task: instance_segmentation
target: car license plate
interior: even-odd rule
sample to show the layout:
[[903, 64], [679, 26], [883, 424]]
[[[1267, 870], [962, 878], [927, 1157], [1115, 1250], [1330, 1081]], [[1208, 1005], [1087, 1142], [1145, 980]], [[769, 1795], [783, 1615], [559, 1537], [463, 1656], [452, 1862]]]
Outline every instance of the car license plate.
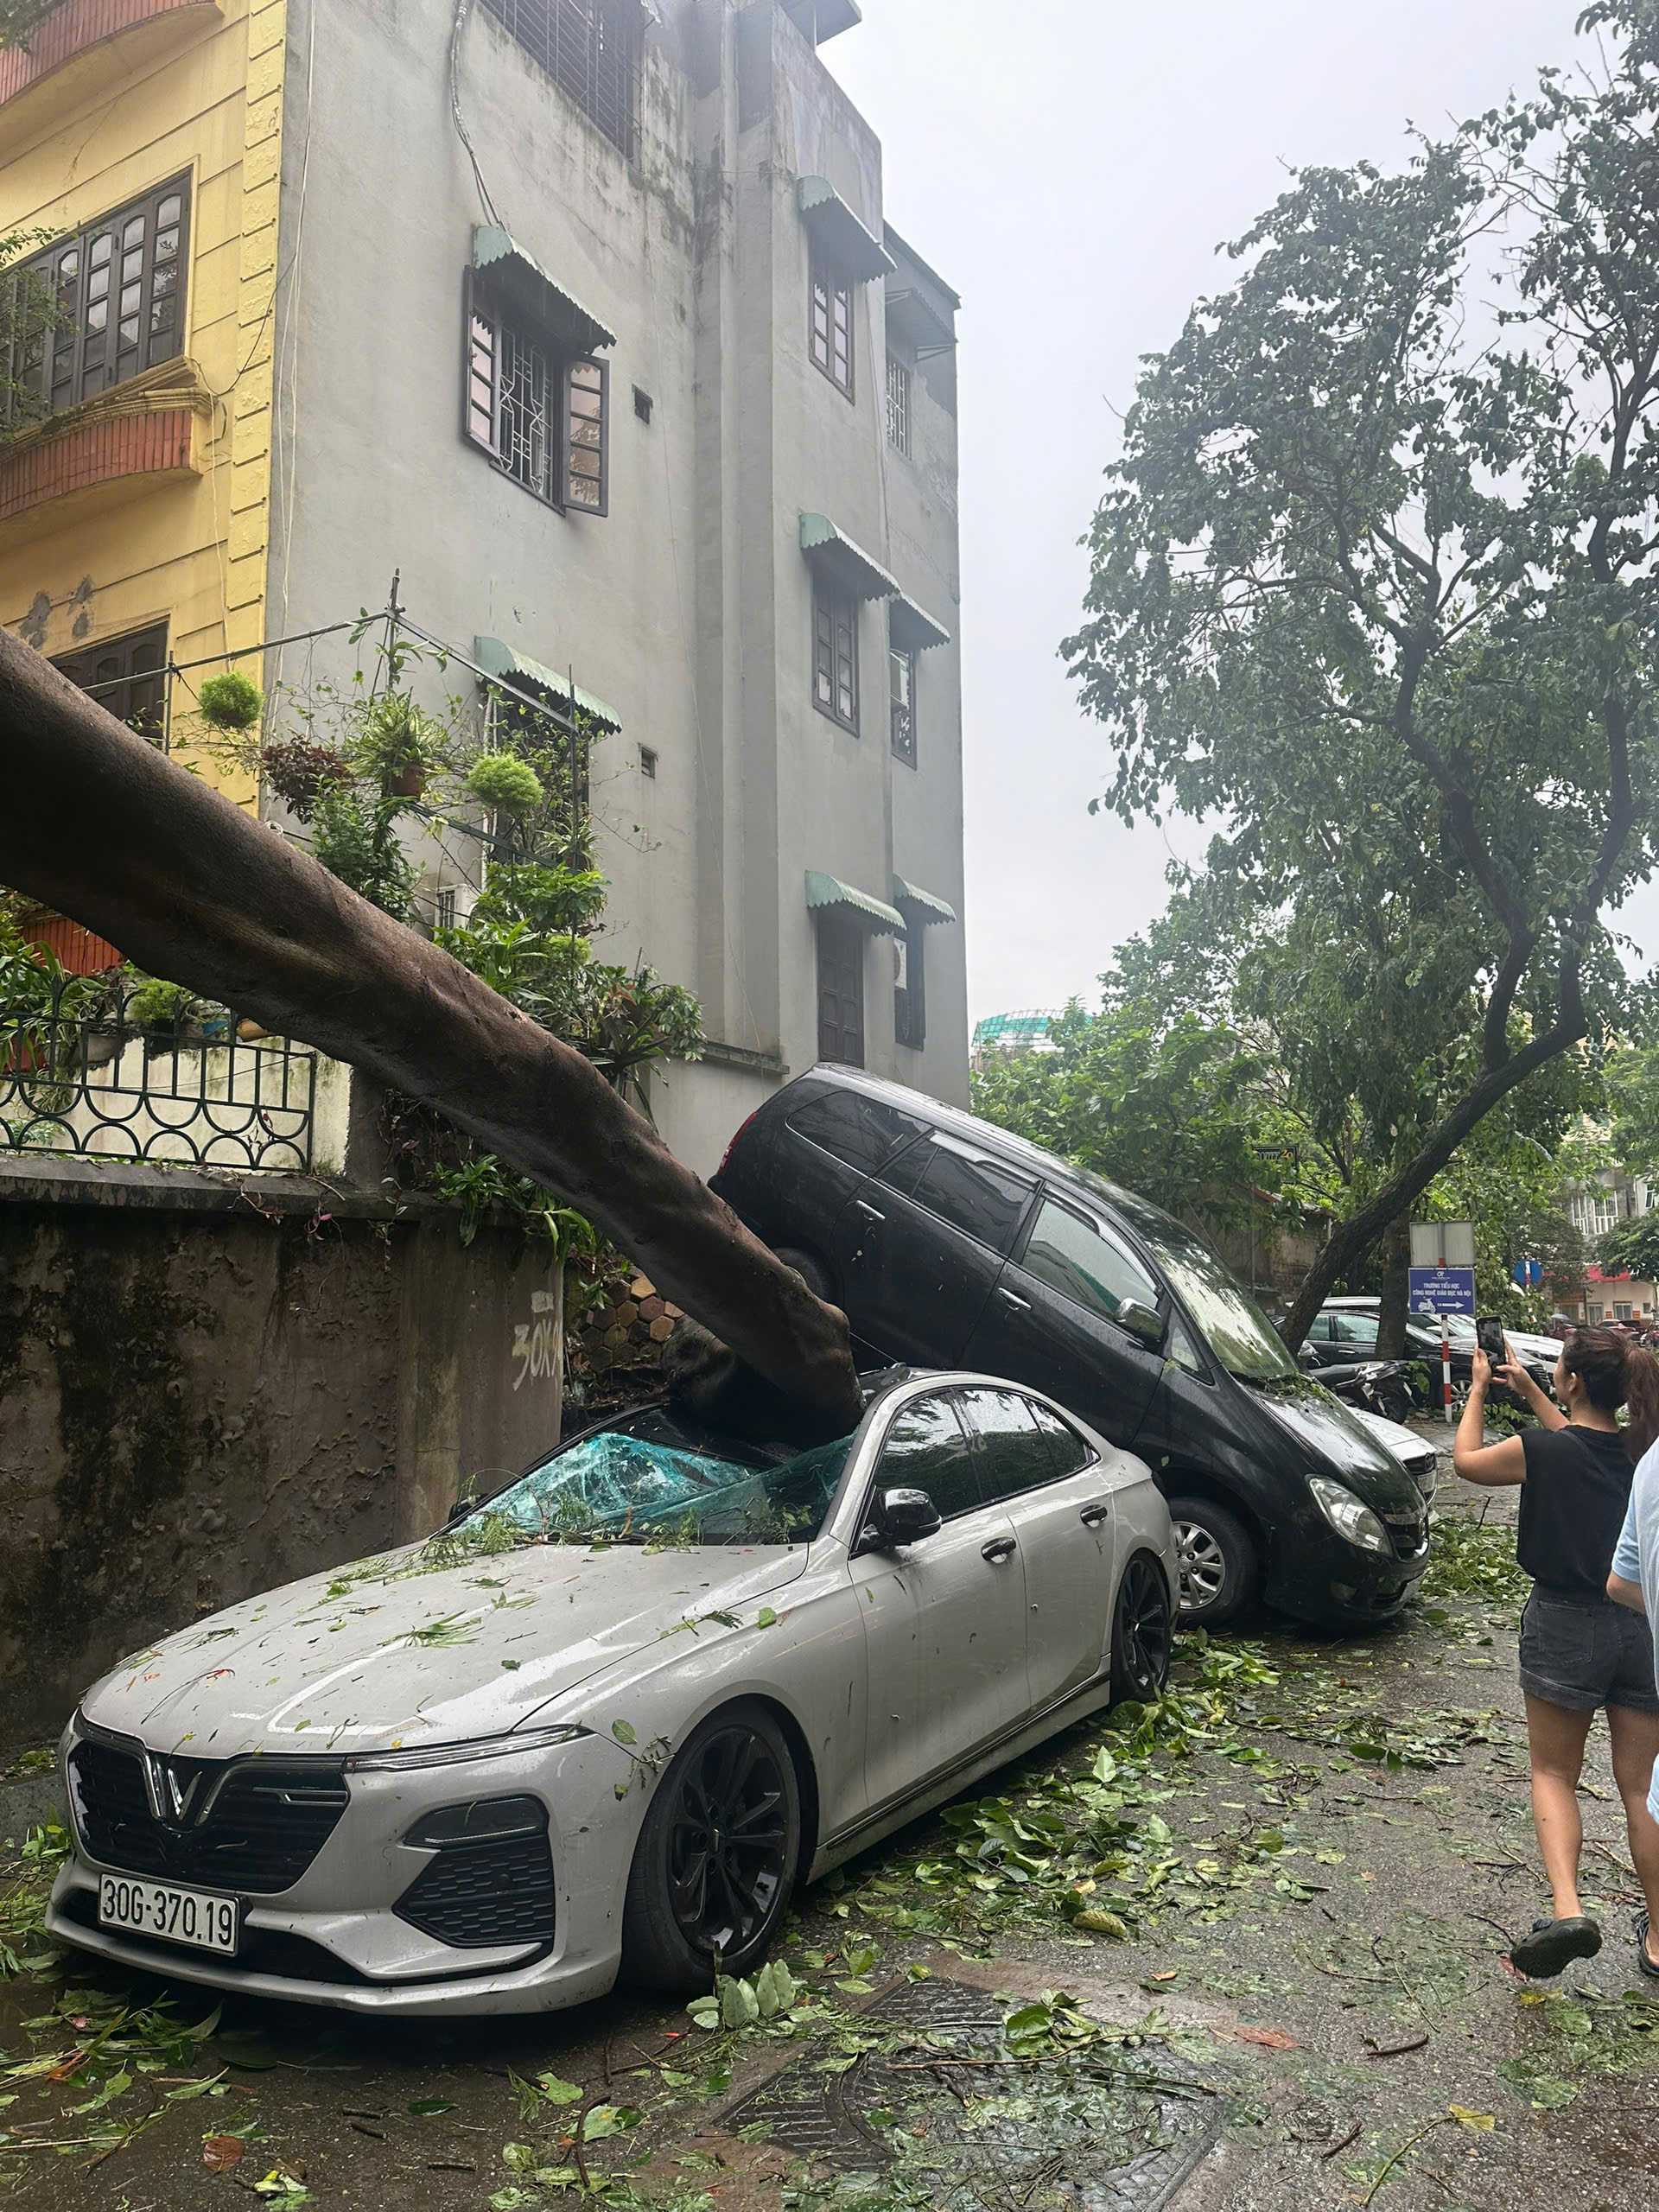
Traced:
[[240, 1906], [235, 1899], [140, 1878], [105, 1874], [99, 1877], [99, 1924], [232, 1957], [238, 1949]]

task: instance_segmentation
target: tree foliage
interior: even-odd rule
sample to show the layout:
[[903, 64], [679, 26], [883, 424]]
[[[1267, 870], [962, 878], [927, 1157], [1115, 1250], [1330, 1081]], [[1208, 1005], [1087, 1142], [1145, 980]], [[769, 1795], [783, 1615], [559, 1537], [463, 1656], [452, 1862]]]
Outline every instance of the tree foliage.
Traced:
[[1599, 1240], [1597, 1259], [1605, 1275], [1626, 1274], [1641, 1281], [1659, 1282], [1659, 1212], [1651, 1212], [1623, 1221]]
[[1323, 1198], [1323, 1177], [1304, 1172], [1309, 1163], [1276, 1094], [1275, 1073], [1234, 1029], [1187, 1009], [1166, 1020], [1147, 1002], [1127, 1002], [1109, 993], [1102, 1011], [1091, 1016], [1075, 1002], [1050, 1032], [1053, 1049], [994, 1061], [973, 1077], [974, 1111], [1185, 1217], [1218, 1231], [1244, 1222], [1265, 1198], [1277, 1212], [1293, 1218]]
[[[1174, 809], [1224, 821], [1198, 880], [1206, 912], [1242, 942], [1242, 987], [1301, 1046], [1305, 1090], [1326, 1090], [1328, 1120], [1347, 1093], [1372, 1126], [1395, 1131], [1387, 1179], [1331, 1232], [1289, 1322], [1297, 1336], [1331, 1286], [1423, 1192], [1484, 1115], [1541, 1068], [1618, 1021], [1627, 986], [1601, 916], [1654, 869], [1651, 692], [1659, 612], [1659, 89], [1648, 0], [1621, 0], [1593, 12], [1621, 43], [1599, 84], [1545, 74], [1536, 97], [1491, 111], [1440, 144], [1419, 139], [1402, 170], [1309, 168], [1230, 251], [1243, 270], [1234, 289], [1196, 306], [1175, 346], [1147, 362], [1094, 527], [1086, 622], [1065, 649], [1085, 702], [1110, 734], [1118, 768], [1103, 803], [1130, 822]], [[1480, 303], [1495, 283], [1503, 303], [1493, 329]]]

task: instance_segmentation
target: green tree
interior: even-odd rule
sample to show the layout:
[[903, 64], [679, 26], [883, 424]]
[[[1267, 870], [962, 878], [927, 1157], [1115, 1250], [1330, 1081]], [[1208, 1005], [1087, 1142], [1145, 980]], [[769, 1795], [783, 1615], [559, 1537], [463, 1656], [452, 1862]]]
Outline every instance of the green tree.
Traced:
[[1599, 1241], [1595, 1257], [1607, 1274], [1628, 1274], [1641, 1281], [1659, 1281], [1659, 1211], [1623, 1221]]
[[[1403, 171], [1308, 169], [1231, 251], [1245, 269], [1233, 289], [1196, 306], [1177, 345], [1147, 365], [1095, 526], [1085, 625], [1065, 647], [1085, 702], [1109, 730], [1119, 766], [1104, 803], [1130, 822], [1173, 808], [1224, 820], [1202, 874], [1211, 910], [1247, 935], [1264, 928], [1277, 1018], [1363, 1064], [1381, 1036], [1403, 1072], [1394, 1155], [1380, 1186], [1332, 1227], [1287, 1325], [1296, 1339], [1328, 1291], [1418, 1199], [1486, 1114], [1543, 1067], [1621, 1019], [1628, 986], [1600, 916], [1653, 871], [1652, 694], [1659, 588], [1659, 211], [1654, 148], [1659, 99], [1651, 0], [1617, 0], [1586, 19], [1621, 41], [1599, 86], [1545, 75], [1536, 98], [1491, 111], [1442, 144], [1420, 141]], [[1500, 329], [1473, 338], [1491, 284], [1501, 286]], [[1497, 272], [1489, 240], [1506, 225]]]
[[1323, 1197], [1323, 1179], [1297, 1173], [1307, 1154], [1276, 1096], [1274, 1072], [1236, 1031], [1186, 1009], [1167, 1019], [1146, 1001], [1128, 1002], [1114, 995], [1115, 978], [1109, 978], [1106, 1003], [1092, 1016], [1074, 1002], [1050, 1032], [1054, 1050], [996, 1059], [973, 1077], [975, 1112], [1213, 1231], [1243, 1224], [1266, 1197], [1279, 1212], [1295, 1217]]

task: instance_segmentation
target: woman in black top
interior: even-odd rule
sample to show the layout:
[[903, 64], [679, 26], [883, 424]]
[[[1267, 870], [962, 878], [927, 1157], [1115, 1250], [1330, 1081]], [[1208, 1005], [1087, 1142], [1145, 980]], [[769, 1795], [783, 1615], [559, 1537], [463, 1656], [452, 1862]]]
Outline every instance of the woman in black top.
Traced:
[[[1511, 1963], [1535, 1978], [1559, 1974], [1572, 1959], [1599, 1951], [1601, 1930], [1582, 1910], [1577, 1885], [1583, 1833], [1577, 1793], [1589, 1727], [1596, 1710], [1607, 1711], [1614, 1774], [1625, 1809], [1632, 1859], [1649, 1903], [1648, 1926], [1659, 1929], [1659, 1828], [1647, 1810], [1647, 1793], [1659, 1752], [1659, 1710], [1651, 1638], [1646, 1620], [1607, 1599], [1606, 1580], [1629, 1503], [1634, 1463], [1659, 1435], [1659, 1360], [1611, 1328], [1578, 1328], [1565, 1344], [1551, 1381], [1564, 1414], [1512, 1357], [1495, 1375], [1530, 1405], [1540, 1426], [1489, 1446], [1483, 1444], [1485, 1398], [1495, 1376], [1484, 1352], [1473, 1354], [1473, 1381], [1454, 1442], [1453, 1467], [1464, 1479], [1487, 1485], [1520, 1485], [1516, 1557], [1535, 1584], [1521, 1619], [1520, 1674], [1529, 1729], [1533, 1815], [1554, 1901], [1554, 1913], [1512, 1947]], [[1644, 1932], [1651, 1971], [1659, 1972], [1659, 1957]]]

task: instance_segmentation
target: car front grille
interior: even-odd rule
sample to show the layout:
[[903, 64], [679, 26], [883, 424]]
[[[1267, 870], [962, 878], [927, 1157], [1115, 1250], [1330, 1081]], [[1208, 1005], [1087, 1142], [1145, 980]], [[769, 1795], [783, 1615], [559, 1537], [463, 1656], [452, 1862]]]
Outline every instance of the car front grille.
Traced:
[[[131, 1872], [253, 1895], [274, 1895], [292, 1887], [309, 1867], [346, 1809], [349, 1793], [341, 1770], [324, 1764], [287, 1764], [264, 1759], [233, 1764], [175, 1758], [164, 1760], [190, 1798], [180, 1821], [157, 1821], [151, 1811], [140, 1757], [130, 1750], [89, 1738], [77, 1745], [69, 1758], [69, 1772], [76, 1826], [84, 1849], [93, 1860]], [[207, 1817], [193, 1819], [198, 1807]]]
[[1421, 1508], [1414, 1512], [1386, 1512], [1382, 1516], [1388, 1528], [1397, 1557], [1413, 1560], [1420, 1556], [1427, 1546], [1428, 1539], [1428, 1524], [1427, 1510]]
[[399, 1898], [394, 1909], [397, 1917], [442, 1943], [459, 1948], [479, 1948], [518, 1943], [550, 1943], [555, 1935], [555, 1886], [549, 1841], [544, 1833], [487, 1843], [452, 1845], [441, 1849]]

